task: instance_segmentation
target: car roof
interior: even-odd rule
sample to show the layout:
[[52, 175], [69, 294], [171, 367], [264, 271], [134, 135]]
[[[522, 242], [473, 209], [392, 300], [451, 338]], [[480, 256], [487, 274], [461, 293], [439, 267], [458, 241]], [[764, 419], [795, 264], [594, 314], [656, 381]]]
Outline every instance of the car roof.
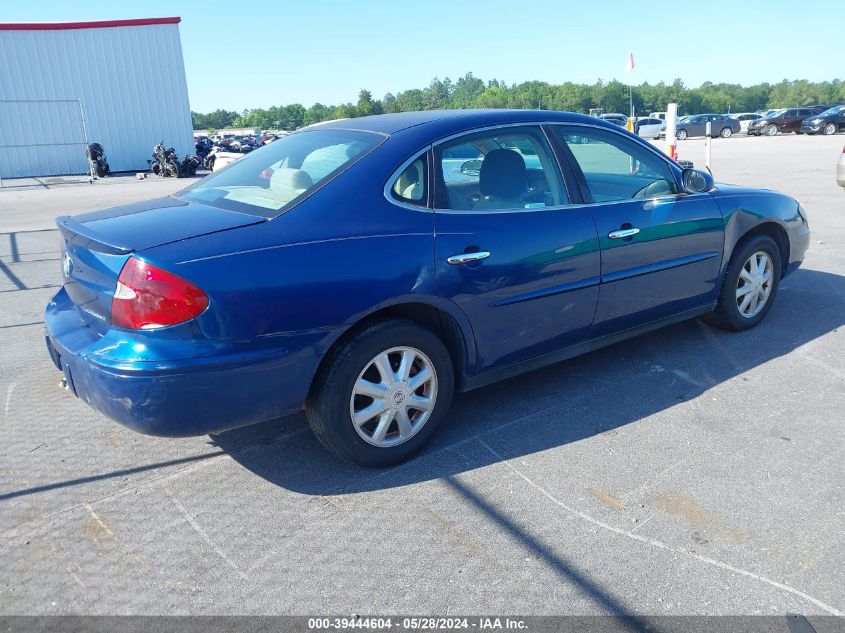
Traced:
[[576, 122], [596, 124], [613, 128], [613, 125], [597, 117], [581, 114], [548, 110], [469, 109], [435, 110], [378, 115], [325, 122], [302, 129], [341, 129], [369, 131], [387, 134], [393, 134], [412, 127], [427, 126], [437, 129], [438, 133], [458, 132], [476, 127], [514, 123], [526, 123], [551, 121], [556, 122]]

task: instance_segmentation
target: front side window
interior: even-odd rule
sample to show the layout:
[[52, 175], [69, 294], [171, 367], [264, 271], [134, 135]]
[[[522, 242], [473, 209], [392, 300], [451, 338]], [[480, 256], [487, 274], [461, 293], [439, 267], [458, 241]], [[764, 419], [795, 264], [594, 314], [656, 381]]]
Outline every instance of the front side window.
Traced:
[[567, 204], [565, 189], [550, 148], [541, 129], [537, 127], [514, 128], [510, 127], [468, 135], [443, 144], [437, 152], [435, 174], [438, 180], [436, 208], [469, 211], [487, 211], [544, 208]]
[[606, 130], [588, 127], [568, 126], [552, 126], [560, 140], [567, 145], [583, 175], [595, 203], [642, 198], [647, 198], [677, 193], [677, 185], [671, 169], [667, 163], [648, 149], [624, 136]]
[[206, 177], [180, 194], [180, 198], [226, 209], [269, 218], [279, 215], [331, 179], [353, 162], [381, 143], [385, 137], [369, 132], [342, 130], [314, 130], [288, 135], [249, 154], [224, 169]]

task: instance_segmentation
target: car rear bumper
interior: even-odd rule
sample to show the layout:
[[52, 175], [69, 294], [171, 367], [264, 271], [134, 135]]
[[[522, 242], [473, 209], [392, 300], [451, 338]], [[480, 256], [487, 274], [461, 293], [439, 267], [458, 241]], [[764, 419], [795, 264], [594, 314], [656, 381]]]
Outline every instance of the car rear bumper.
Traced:
[[108, 357], [114, 341], [93, 332], [78, 316], [65, 292], [61, 290], [48, 306], [45, 315], [47, 349], [55, 365], [63, 372], [68, 390], [97, 410], [123, 425], [145, 434], [174, 437], [202, 435], [269, 420], [301, 407], [306, 397], [317, 362], [313, 344], [293, 349], [268, 348], [248, 350], [234, 345], [222, 346], [210, 355], [172, 360], [147, 360], [117, 359]]

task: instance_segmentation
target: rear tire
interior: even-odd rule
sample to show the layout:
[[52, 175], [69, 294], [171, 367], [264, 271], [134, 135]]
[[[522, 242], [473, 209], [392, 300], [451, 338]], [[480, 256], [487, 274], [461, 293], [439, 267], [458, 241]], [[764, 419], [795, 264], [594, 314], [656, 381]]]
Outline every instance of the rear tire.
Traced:
[[723, 138], [730, 138], [732, 135], [732, 129], [728, 127], [724, 127], [720, 132], [720, 136]]
[[[737, 246], [726, 270], [716, 309], [711, 313], [705, 316], [704, 320], [721, 328], [733, 331], [742, 331], [754, 327], [765, 317], [776, 297], [780, 281], [782, 266], [780, 251], [773, 239], [764, 235], [756, 235]], [[758, 272], [754, 267], [758, 263], [763, 270]]]
[[[356, 334], [327, 359], [326, 367], [317, 378], [306, 406], [306, 416], [315, 435], [324, 446], [343, 459], [366, 467], [381, 468], [403, 462], [418, 452], [435, 434], [450, 406], [454, 388], [454, 372], [451, 356], [441, 341], [431, 332], [407, 321], [391, 320], [374, 324]], [[412, 358], [404, 375], [402, 363], [405, 358]], [[414, 377], [421, 379], [430, 376], [415, 389]], [[420, 409], [412, 407], [416, 401], [422, 404]], [[377, 398], [367, 393], [384, 394]]]

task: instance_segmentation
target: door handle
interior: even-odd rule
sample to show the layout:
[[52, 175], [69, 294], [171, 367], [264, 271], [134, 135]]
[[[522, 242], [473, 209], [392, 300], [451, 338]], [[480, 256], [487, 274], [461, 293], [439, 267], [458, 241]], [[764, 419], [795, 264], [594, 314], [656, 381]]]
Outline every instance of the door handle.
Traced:
[[634, 236], [640, 232], [639, 228], [634, 227], [632, 228], [615, 230], [610, 232], [607, 236], [612, 239], [628, 238]]
[[470, 263], [490, 257], [491, 253], [487, 251], [477, 251], [475, 252], [468, 252], [454, 255], [447, 258], [448, 264], [454, 265], [458, 265]]

